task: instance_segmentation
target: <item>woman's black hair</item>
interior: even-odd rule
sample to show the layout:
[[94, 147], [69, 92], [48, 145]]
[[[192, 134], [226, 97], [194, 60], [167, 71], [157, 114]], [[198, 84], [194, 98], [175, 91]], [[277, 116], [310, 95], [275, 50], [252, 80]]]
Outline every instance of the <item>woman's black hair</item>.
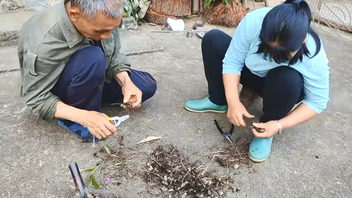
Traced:
[[[316, 45], [316, 50], [313, 57], [317, 55], [321, 48], [320, 38], [314, 30], [310, 26], [312, 19], [311, 11], [306, 1], [302, 0], [287, 0], [282, 4], [275, 7], [268, 12], [263, 21], [261, 32], [259, 37], [261, 41], [257, 53], [264, 53], [265, 60], [268, 56], [278, 64], [289, 61], [289, 65], [295, 64], [298, 60], [302, 61], [304, 54], [309, 58], [310, 53], [304, 41], [309, 33], [314, 38]], [[292, 58], [291, 55], [294, 51], [296, 53]]]

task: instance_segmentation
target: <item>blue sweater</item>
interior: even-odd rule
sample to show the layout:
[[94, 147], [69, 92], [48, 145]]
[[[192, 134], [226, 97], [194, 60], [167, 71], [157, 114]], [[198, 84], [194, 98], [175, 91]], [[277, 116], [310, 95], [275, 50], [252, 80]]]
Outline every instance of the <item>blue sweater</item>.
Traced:
[[[260, 43], [259, 37], [263, 20], [265, 16], [270, 10], [272, 8], [263, 8], [251, 12], [242, 20], [237, 29], [223, 61], [223, 74], [235, 74], [240, 75], [244, 64], [254, 74], [261, 77], [265, 77], [268, 71], [279, 66], [288, 65], [288, 63], [284, 63], [278, 64], [274, 61], [270, 61], [270, 59], [265, 60], [262, 54], [257, 54], [258, 47]], [[329, 72], [328, 61], [323, 45], [320, 51], [315, 57], [311, 58], [304, 55], [303, 62], [299, 61], [295, 64], [290, 66], [302, 74], [304, 82], [304, 98], [302, 102], [319, 114], [325, 109], [329, 100]], [[315, 54], [316, 46], [313, 36], [308, 35], [306, 45], [312, 57]]]

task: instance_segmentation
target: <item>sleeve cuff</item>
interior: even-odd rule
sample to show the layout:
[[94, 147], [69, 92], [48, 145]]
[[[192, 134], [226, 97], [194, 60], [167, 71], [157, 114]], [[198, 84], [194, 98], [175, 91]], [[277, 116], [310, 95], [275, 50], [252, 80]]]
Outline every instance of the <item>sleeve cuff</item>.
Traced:
[[301, 102], [304, 104], [308, 106], [309, 107], [318, 114], [322, 114], [320, 113], [324, 112], [322, 111], [326, 109], [326, 105], [323, 107], [319, 107], [315, 104], [305, 99]]
[[59, 100], [59, 98], [57, 97], [51, 97], [53, 98], [49, 98], [46, 100], [42, 109], [40, 112], [40, 117], [49, 122], [52, 122], [54, 120], [56, 111], [56, 105]]
[[225, 74], [234, 74], [241, 75], [242, 68], [238, 69], [237, 69], [233, 67], [228, 67], [224, 65], [223, 68], [222, 73]]
[[109, 82], [113, 81], [117, 73], [125, 71], [130, 75], [131, 71], [131, 66], [129, 65], [125, 65], [121, 66], [115, 66], [114, 68], [108, 69], [106, 77], [106, 81]]

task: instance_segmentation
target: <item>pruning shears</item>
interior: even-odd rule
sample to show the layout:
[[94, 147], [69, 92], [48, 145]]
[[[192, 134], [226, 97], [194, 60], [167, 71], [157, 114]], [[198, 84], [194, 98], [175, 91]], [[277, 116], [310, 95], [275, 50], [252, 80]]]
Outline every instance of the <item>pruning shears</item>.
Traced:
[[125, 102], [127, 103], [111, 103], [112, 106], [118, 105], [124, 108], [131, 108], [132, 106], [133, 105], [129, 102]]
[[216, 120], [214, 120], [215, 126], [216, 124], [217, 129], [224, 138], [224, 139], [228, 141], [232, 144], [233, 144], [233, 140], [232, 140], [231, 136], [233, 132], [234, 126], [232, 123], [231, 128], [229, 132], [224, 132], [221, 128]]
[[110, 117], [107, 119], [113, 123], [115, 127], [118, 127], [121, 123], [125, 121], [130, 117], [129, 115], [126, 115], [121, 117], [118, 116]]

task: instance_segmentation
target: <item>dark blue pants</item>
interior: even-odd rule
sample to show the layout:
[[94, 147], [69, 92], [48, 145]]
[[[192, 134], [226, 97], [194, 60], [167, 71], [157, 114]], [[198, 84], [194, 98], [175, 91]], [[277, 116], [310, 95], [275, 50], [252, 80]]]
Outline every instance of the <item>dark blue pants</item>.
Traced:
[[[58, 81], [52, 90], [52, 92], [60, 98], [66, 104], [82, 109], [89, 110], [100, 111], [102, 100], [108, 102], [122, 102], [123, 96], [120, 85], [114, 80], [110, 83], [104, 82], [106, 67], [105, 56], [101, 48], [96, 46], [90, 46], [92, 47], [87, 47], [76, 52], [70, 59], [60, 76]], [[142, 92], [142, 101], [145, 101], [154, 95], [157, 87], [156, 82], [152, 76], [148, 73], [135, 70], [132, 70], [130, 77], [132, 81]]]
[[[260, 119], [261, 122], [267, 122], [267, 121], [280, 119], [286, 116], [295, 105], [303, 99], [303, 78], [301, 74], [294, 69], [287, 66], [283, 66], [272, 69], [267, 74], [265, 79], [251, 73], [245, 65], [241, 73], [240, 83], [255, 92], [263, 98], [263, 115]], [[212, 30], [205, 35], [202, 41], [202, 51], [205, 75], [208, 82], [209, 98], [214, 104], [221, 105], [227, 105], [222, 75], [222, 62], [232, 39], [229, 35], [219, 30]]]

